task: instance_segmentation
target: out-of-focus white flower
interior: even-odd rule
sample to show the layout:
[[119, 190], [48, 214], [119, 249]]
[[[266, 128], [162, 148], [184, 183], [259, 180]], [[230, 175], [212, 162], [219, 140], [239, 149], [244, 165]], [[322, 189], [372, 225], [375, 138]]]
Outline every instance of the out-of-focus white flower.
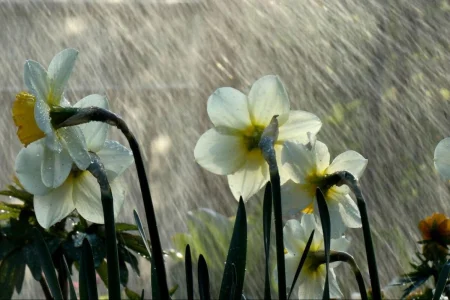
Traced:
[[[261, 151], [258, 146], [264, 129], [268, 126], [273, 116], [278, 115], [279, 133], [275, 146], [278, 164], [280, 162], [281, 150], [285, 141], [292, 140], [307, 142], [307, 132], [316, 133], [321, 129], [321, 120], [313, 114], [302, 111], [290, 111], [290, 102], [285, 89], [280, 79], [276, 76], [268, 75], [255, 82], [247, 96], [235, 89], [229, 87], [219, 88], [209, 97], [207, 109], [210, 118], [215, 127], [209, 130], [201, 136], [195, 147], [194, 154], [196, 161], [204, 168], [213, 173], [220, 175], [228, 175], [228, 183], [236, 200], [241, 196], [246, 200], [259, 191], [269, 179], [269, 170]], [[280, 175], [282, 183], [288, 179], [280, 165]]]
[[[28, 147], [21, 150], [16, 159], [15, 168], [18, 179], [25, 189], [34, 195], [34, 208], [38, 222], [42, 227], [47, 228], [58, 222], [68, 215], [75, 209], [86, 220], [96, 223], [104, 223], [100, 192], [100, 188], [95, 177], [85, 170], [81, 170], [75, 165], [70, 164], [69, 173], [61, 185], [55, 188], [48, 188], [41, 179], [41, 164], [39, 158], [44, 155], [46, 146], [44, 140], [42, 139], [31, 143]], [[120, 181], [115, 179], [125, 171], [133, 162], [132, 152], [117, 142], [107, 140], [108, 124], [97, 122], [90, 122], [79, 127], [86, 139], [88, 150], [98, 155], [106, 170], [113, 194], [115, 216], [120, 211], [125, 197], [125, 189], [121, 186]], [[96, 95], [91, 95], [77, 102], [76, 107], [84, 107], [95, 106], [107, 109], [109, 104], [104, 96]]]
[[[283, 234], [285, 249], [286, 283], [288, 288], [293, 288], [292, 295], [298, 295], [292, 298], [307, 299], [322, 299], [326, 275], [326, 268], [325, 264], [319, 264], [315, 255], [324, 251], [324, 246], [323, 235], [319, 226], [317, 226], [313, 215], [306, 214], [302, 217], [301, 222], [294, 219], [287, 222], [283, 230]], [[330, 298], [340, 298], [343, 296], [337, 283], [336, 277], [333, 269], [339, 265], [339, 262], [330, 264], [329, 276]], [[291, 287], [292, 282], [309, 238], [313, 230], [315, 230], [314, 237], [312, 242], [305, 262], [294, 287]], [[346, 251], [350, 243], [346, 238], [340, 237], [341, 238], [331, 240], [331, 250], [338, 251]], [[278, 276], [275, 269], [275, 277]]]
[[73, 160], [79, 169], [84, 170], [89, 166], [91, 160], [87, 148], [86, 143], [80, 128], [76, 127], [61, 128], [55, 131], [51, 122], [50, 111], [58, 108], [71, 106], [64, 96], [64, 89], [71, 73], [78, 53], [75, 49], [65, 49], [52, 59], [47, 72], [38, 62], [27, 60], [24, 67], [24, 77], [25, 83], [31, 94], [22, 92], [17, 95], [13, 108], [13, 117], [18, 129], [19, 138], [25, 146], [44, 137], [45, 141], [42, 155], [39, 159], [41, 163], [41, 177], [45, 186], [54, 188], [62, 184], [68, 176]]
[[446, 138], [442, 140], [441, 140], [436, 147], [434, 154], [434, 163], [435, 167], [443, 179], [448, 180], [446, 181], [450, 180], [450, 138]]
[[[318, 210], [316, 198], [316, 189], [321, 186], [326, 176], [339, 171], [345, 171], [350, 172], [357, 180], [361, 176], [366, 167], [368, 160], [358, 153], [354, 151], [347, 151], [339, 155], [330, 163], [330, 155], [327, 146], [323, 143], [319, 141], [311, 140], [308, 145], [294, 142], [286, 142], [282, 155], [282, 160], [287, 173], [291, 179], [282, 186], [282, 199], [283, 215], [288, 216], [291, 214], [295, 214], [301, 211], [307, 214], [315, 213], [318, 214]], [[354, 200], [350, 197], [348, 186], [342, 186], [340, 187], [334, 186], [327, 190], [324, 196], [327, 202], [331, 224], [331, 238], [339, 237], [344, 232], [346, 227], [355, 228], [361, 227], [361, 223], [359, 211]]]

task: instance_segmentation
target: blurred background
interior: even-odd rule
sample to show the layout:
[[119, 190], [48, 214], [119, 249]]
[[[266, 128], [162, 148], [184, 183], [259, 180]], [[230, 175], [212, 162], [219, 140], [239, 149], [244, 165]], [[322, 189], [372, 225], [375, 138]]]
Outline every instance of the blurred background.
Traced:
[[[446, 113], [450, 104], [450, 2], [446, 0], [343, 0], [337, 1], [315, 0], [179, 0], [154, 1], [112, 0], [34, 0], [0, 0], [0, 100], [3, 107], [0, 111], [0, 129], [2, 141], [0, 187], [10, 184], [14, 169], [14, 159], [21, 146], [16, 136], [11, 114], [11, 107], [16, 93], [24, 89], [23, 66], [26, 59], [33, 59], [47, 67], [53, 55], [67, 47], [77, 48], [80, 53], [65, 96], [73, 103], [92, 93], [107, 94], [112, 110], [123, 116], [140, 141], [144, 154], [164, 249], [175, 248], [172, 235], [187, 231], [188, 212], [202, 207], [212, 209], [228, 217], [235, 215], [237, 204], [227, 186], [226, 177], [210, 174], [194, 162], [193, 149], [200, 135], [212, 126], [206, 112], [206, 100], [218, 87], [229, 86], [247, 93], [254, 81], [267, 74], [277, 74], [283, 80], [291, 100], [291, 107], [315, 113], [324, 122], [318, 138], [329, 146], [332, 158], [348, 149], [358, 151], [370, 160], [361, 182], [369, 211], [382, 285], [390, 297], [398, 297], [400, 290], [386, 287], [398, 274], [410, 271], [408, 261], [418, 249], [415, 242], [421, 239], [416, 225], [420, 220], [434, 212], [450, 213], [450, 186], [440, 179], [433, 166], [433, 151], [439, 141], [450, 134], [450, 121]], [[125, 176], [130, 189], [120, 220], [132, 223], [132, 210], [144, 211], [133, 168]], [[361, 231], [349, 230], [348, 235], [353, 241], [350, 251], [367, 275]], [[262, 274], [249, 269], [246, 276], [247, 290], [254, 299], [262, 294]], [[347, 299], [357, 288], [347, 266], [337, 268]], [[30, 277], [18, 298], [31, 299], [40, 295], [40, 286]], [[136, 286], [149, 286], [149, 263], [141, 259], [141, 278], [130, 272]], [[171, 283], [183, 284], [182, 269], [169, 263]], [[257, 211], [262, 197], [256, 196], [247, 203], [249, 211]], [[182, 299], [186, 293], [181, 288], [174, 296]], [[121, 139], [120, 134], [112, 128], [110, 136]], [[262, 243], [249, 252], [263, 252]]]

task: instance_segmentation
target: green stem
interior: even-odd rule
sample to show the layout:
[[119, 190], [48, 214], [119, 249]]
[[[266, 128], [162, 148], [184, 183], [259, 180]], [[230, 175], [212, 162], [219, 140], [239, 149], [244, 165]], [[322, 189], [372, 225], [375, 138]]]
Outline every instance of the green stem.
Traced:
[[[151, 267], [156, 269], [158, 285], [161, 292], [160, 299], [169, 299], [169, 295], [162, 248], [157, 226], [157, 222], [147, 177], [139, 145], [136, 139], [129, 129], [126, 123], [117, 115], [107, 110], [96, 107], [90, 107], [79, 110], [59, 124], [53, 124], [55, 129], [67, 126], [73, 126], [83, 124], [92, 121], [96, 121], [103, 122], [116, 127], [122, 132], [128, 141], [131, 149], [133, 153], [139, 180], [149, 232], [151, 242], [152, 258], [154, 258], [154, 266]], [[50, 112], [53, 121], [53, 115], [57, 115], [57, 112]]]
[[47, 300], [52, 300], [53, 298], [52, 296], [44, 275], [42, 275], [40, 280], [39, 281], [40, 284], [46, 299]]
[[91, 157], [92, 161], [87, 170], [96, 178], [100, 186], [101, 198], [105, 224], [105, 233], [107, 245], [106, 250], [108, 265], [108, 294], [110, 299], [120, 299], [121, 292], [120, 290], [119, 263], [114, 216], [114, 209], [112, 192], [106, 175], [106, 172], [98, 156], [91, 153]]

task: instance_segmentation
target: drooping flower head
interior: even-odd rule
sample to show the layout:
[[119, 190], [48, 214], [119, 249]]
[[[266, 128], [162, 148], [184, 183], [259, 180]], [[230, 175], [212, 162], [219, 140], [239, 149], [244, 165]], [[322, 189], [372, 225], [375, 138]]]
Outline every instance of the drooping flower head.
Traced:
[[[76, 165], [71, 163], [69, 172], [62, 184], [55, 188], [47, 187], [41, 178], [41, 164], [38, 158], [44, 155], [46, 146], [44, 139], [33, 142], [19, 152], [15, 164], [15, 170], [20, 183], [26, 190], [34, 195], [34, 209], [38, 222], [42, 227], [47, 228], [60, 221], [76, 209], [81, 216], [90, 222], [99, 223], [104, 223], [100, 191], [96, 178], [88, 171], [79, 169]], [[79, 126], [86, 139], [88, 150], [98, 155], [105, 168], [114, 198], [114, 212], [116, 217], [123, 203], [125, 195], [125, 190], [117, 179], [133, 162], [132, 152], [117, 142], [107, 140], [108, 125], [100, 122], [91, 122]], [[76, 103], [75, 107], [84, 107], [95, 106], [108, 109], [108, 102], [104, 96], [96, 95], [90, 95]]]
[[[282, 154], [282, 160], [286, 171], [291, 179], [282, 186], [283, 215], [289, 217], [290, 215], [302, 212], [307, 214], [318, 213], [316, 197], [316, 189], [322, 185], [327, 176], [339, 171], [345, 171], [350, 172], [356, 179], [360, 178], [367, 164], [367, 159], [355, 151], [346, 151], [335, 158], [330, 165], [330, 155], [327, 146], [321, 142], [311, 138], [310, 142], [306, 145], [296, 142], [286, 142]], [[361, 227], [361, 223], [359, 211], [354, 201], [350, 196], [348, 187], [344, 186], [339, 187], [333, 186], [326, 191], [324, 195], [327, 202], [331, 223], [331, 238], [339, 237], [344, 232], [346, 227], [354, 228]]]
[[[237, 90], [229, 87], [219, 88], [209, 97], [207, 107], [208, 114], [215, 127], [209, 130], [201, 136], [195, 147], [194, 154], [196, 161], [204, 168], [213, 173], [220, 175], [228, 175], [228, 183], [236, 200], [241, 196], [246, 200], [259, 191], [269, 179], [269, 170], [261, 151], [258, 146], [264, 129], [268, 126], [274, 116], [278, 114], [279, 134], [275, 144], [278, 164], [280, 164], [281, 150], [285, 141], [292, 140], [297, 140], [301, 142], [307, 141], [307, 132], [316, 133], [321, 129], [321, 120], [313, 114], [302, 111], [290, 111], [290, 102], [286, 91], [280, 79], [276, 76], [269, 75], [261, 78], [253, 84], [248, 96]], [[286, 175], [280, 167], [280, 174], [282, 183], [287, 180]]]
[[[304, 299], [322, 299], [326, 275], [326, 266], [317, 260], [317, 255], [322, 255], [324, 251], [324, 241], [320, 226], [317, 226], [313, 215], [306, 214], [302, 217], [301, 222], [294, 219], [287, 222], [283, 230], [283, 234], [285, 249], [286, 283], [288, 288], [294, 289], [292, 293], [293, 298]], [[329, 276], [330, 298], [341, 298], [343, 296], [337, 283], [335, 274], [333, 269], [339, 265], [339, 262], [330, 264]], [[305, 262], [294, 287], [290, 287], [292, 282], [309, 238], [313, 229], [315, 231], [313, 240]], [[331, 240], [331, 245], [330, 249], [336, 251], [346, 251], [350, 243], [346, 238], [340, 237], [341, 238]], [[275, 270], [274, 274], [277, 274]]]
[[41, 159], [41, 175], [44, 185], [53, 188], [62, 184], [69, 174], [73, 160], [79, 169], [84, 170], [89, 166], [91, 160], [87, 150], [86, 142], [79, 127], [68, 127], [55, 130], [51, 122], [50, 111], [58, 108], [70, 106], [69, 102], [65, 99], [63, 93], [78, 54], [75, 49], [65, 49], [52, 59], [47, 72], [38, 62], [27, 60], [24, 67], [24, 77], [25, 83], [30, 93], [22, 92], [17, 95], [13, 108], [13, 118], [18, 128], [18, 137], [25, 146], [44, 137], [45, 142]]

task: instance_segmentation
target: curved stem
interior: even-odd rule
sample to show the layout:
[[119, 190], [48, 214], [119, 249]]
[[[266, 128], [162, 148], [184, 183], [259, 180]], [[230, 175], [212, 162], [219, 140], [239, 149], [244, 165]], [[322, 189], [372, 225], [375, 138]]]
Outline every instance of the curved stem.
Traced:
[[53, 124], [55, 129], [68, 126], [73, 126], [78, 125], [92, 121], [96, 121], [103, 122], [116, 127], [122, 132], [128, 141], [134, 156], [137, 171], [144, 205], [151, 243], [152, 256], [155, 263], [151, 267], [156, 269], [158, 285], [161, 292], [160, 299], [169, 299], [162, 247], [157, 227], [157, 222], [147, 177], [139, 145], [134, 135], [132, 134], [127, 125], [119, 116], [107, 110], [96, 107], [90, 107], [76, 110], [70, 115], [64, 115], [64, 119], [61, 118], [62, 115], [57, 112], [51, 112], [51, 117], [59, 117], [59, 124]]
[[119, 262], [115, 226], [114, 213], [113, 198], [112, 193], [106, 174], [106, 172], [98, 156], [91, 153], [91, 157], [92, 161], [87, 170], [96, 178], [100, 186], [101, 198], [105, 224], [105, 232], [107, 247], [106, 247], [108, 267], [108, 294], [110, 299], [120, 299], [121, 292], [120, 291]]

